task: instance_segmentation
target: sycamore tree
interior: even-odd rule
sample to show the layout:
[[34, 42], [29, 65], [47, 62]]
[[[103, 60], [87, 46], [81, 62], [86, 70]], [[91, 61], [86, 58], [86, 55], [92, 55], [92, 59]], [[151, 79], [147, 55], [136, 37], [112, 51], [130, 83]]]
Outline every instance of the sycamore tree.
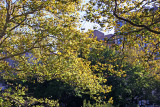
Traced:
[[[83, 49], [83, 54], [86, 59], [91, 48], [101, 48], [101, 42], [97, 42], [96, 39], [89, 38], [89, 34], [81, 33], [76, 29], [78, 25], [79, 21], [79, 16], [78, 12], [81, 7], [81, 0], [0, 0], [0, 17], [1, 15], [0, 24], [0, 74], [1, 81], [13, 81], [30, 82], [34, 84], [35, 80], [41, 83], [54, 79], [64, 82], [76, 88], [74, 90], [79, 90], [83, 93], [90, 95], [94, 99], [101, 102], [101, 97], [98, 96], [98, 93], [106, 93], [111, 90], [111, 86], [101, 85], [107, 80], [98, 76], [93, 73], [89, 66], [90, 62], [84, 59], [78, 57], [80, 49]], [[37, 104], [44, 106], [59, 106], [57, 101], [51, 100], [48, 98], [37, 99], [28, 93], [27, 92], [27, 86], [22, 86], [21, 84], [17, 83], [12, 84], [8, 83], [8, 88], [4, 90], [0, 96], [0, 106], [32, 106]], [[12, 64], [9, 62], [14, 62]]]
[[[92, 22], [98, 23], [106, 30], [115, 28], [115, 33], [112, 37], [107, 40], [108, 42], [111, 38], [117, 40], [118, 38], [121, 43], [120, 45], [111, 45], [115, 47], [117, 51], [122, 52], [120, 53], [124, 55], [121, 60], [131, 61], [135, 66], [137, 61], [144, 64], [143, 65], [144, 69], [148, 72], [153, 72], [149, 75], [156, 77], [155, 78], [159, 80], [159, 75], [160, 71], [159, 67], [159, 60], [156, 60], [159, 58], [160, 46], [159, 48], [160, 38], [160, 10], [159, 5], [160, 7], [160, 1], [158, 0], [137, 0], [139, 1], [133, 0], [91, 0], [86, 4], [85, 8], [84, 8], [87, 14], [85, 16], [86, 20], [88, 20]], [[135, 57], [130, 57], [130, 56], [134, 56]], [[127, 50], [132, 49], [129, 51]]]

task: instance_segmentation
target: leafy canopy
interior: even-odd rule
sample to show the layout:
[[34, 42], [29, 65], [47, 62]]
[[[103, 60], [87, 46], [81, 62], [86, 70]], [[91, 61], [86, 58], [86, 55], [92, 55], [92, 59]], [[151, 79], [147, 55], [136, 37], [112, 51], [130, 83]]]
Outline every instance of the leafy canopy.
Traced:
[[[118, 39], [121, 43], [118, 45], [114, 45], [117, 51], [121, 52], [124, 56], [122, 59], [128, 58], [132, 59], [133, 58], [134, 59], [132, 63], [134, 64], [138, 61], [142, 63], [143, 61], [143, 66], [146, 70], [147, 72], [151, 71], [153, 75], [156, 75], [158, 80], [160, 71], [159, 60], [154, 60], [159, 58], [159, 54], [160, 50], [159, 46], [160, 42], [160, 27], [159, 29], [160, 23], [160, 11], [159, 7], [160, 5], [160, 1], [158, 0], [142, 0], [138, 1], [132, 0], [90, 0], [86, 5], [85, 12], [86, 10], [86, 20], [97, 23], [101, 25], [107, 25], [105, 26], [101, 26], [106, 30], [115, 28], [115, 34], [110, 38], [108, 39]], [[130, 57], [130, 55], [128, 54], [130, 54], [134, 55], [134, 57]], [[129, 51], [127, 50], [132, 49]]]
[[[81, 2], [80, 0], [4, 0], [0, 2], [0, 13], [1, 17], [0, 22], [0, 67], [1, 79], [6, 81], [10, 80], [15, 81], [30, 82], [34, 83], [36, 78], [38, 82], [42, 82], [54, 79], [56, 79], [67, 83], [76, 88], [76, 90], [80, 90], [84, 93], [90, 94], [92, 98], [97, 99], [98, 96], [97, 93], [105, 93], [110, 91], [110, 87], [100, 84], [107, 80], [106, 79], [100, 78], [93, 73], [89, 66], [90, 62], [78, 57], [80, 49], [83, 49], [84, 55], [89, 53], [91, 47], [96, 47], [101, 44], [101, 43], [92, 38], [89, 38], [89, 34], [81, 33], [76, 29], [78, 25], [79, 21], [79, 13]], [[0, 95], [1, 101], [1, 105], [3, 106], [8, 103], [7, 107], [13, 104], [18, 106], [34, 105], [38, 104], [52, 106], [58, 106], [57, 101], [53, 101], [48, 99], [37, 99], [33, 97], [26, 93], [27, 87], [20, 86], [17, 82], [17, 85], [7, 84], [11, 87], [7, 89]]]

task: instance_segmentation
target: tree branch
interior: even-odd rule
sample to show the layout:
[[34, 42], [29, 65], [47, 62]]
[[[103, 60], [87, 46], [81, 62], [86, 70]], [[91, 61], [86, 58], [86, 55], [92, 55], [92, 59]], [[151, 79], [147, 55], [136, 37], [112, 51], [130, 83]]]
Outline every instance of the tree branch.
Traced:
[[10, 6], [10, 0], [9, 2], [5, 1], [7, 2], [6, 5], [7, 14], [6, 15], [6, 22], [4, 26], [0, 36], [0, 41], [1, 39], [6, 33], [5, 34], [7, 27], [8, 22], [9, 24], [10, 18], [10, 12], [9, 14]]
[[132, 25], [137, 27], [141, 27], [146, 29], [151, 32], [156, 34], [160, 34], [160, 32], [155, 30], [153, 30], [148, 26], [144, 25], [140, 25], [132, 22], [132, 21], [129, 20], [119, 16], [116, 14], [117, 6], [117, 0], [115, 0], [115, 9], [113, 13], [113, 15], [117, 18], [126, 22]]
[[24, 20], [23, 20], [15, 26], [10, 29], [9, 31], [12, 31], [13, 30], [22, 24], [27, 18], [27, 16], [25, 16]]
[[23, 107], [23, 104], [19, 101], [18, 100], [13, 98], [9, 96], [2, 96], [4, 99], [7, 98], [10, 100], [11, 100], [19, 105], [19, 104], [22, 105], [18, 107]]

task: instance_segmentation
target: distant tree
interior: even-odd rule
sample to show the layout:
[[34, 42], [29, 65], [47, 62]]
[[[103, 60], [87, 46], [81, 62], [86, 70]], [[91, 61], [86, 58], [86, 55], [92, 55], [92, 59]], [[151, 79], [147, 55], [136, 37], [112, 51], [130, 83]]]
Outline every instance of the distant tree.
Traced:
[[[106, 94], [107, 100], [112, 97], [113, 97], [113, 101], [115, 106], [120, 105], [120, 106], [124, 106], [128, 105], [129, 106], [139, 104], [137, 103], [141, 100], [150, 100], [150, 102], [155, 102], [153, 103], [159, 104], [158, 101], [158, 96], [152, 95], [152, 93], [153, 91], [158, 89], [160, 82], [158, 82], [154, 76], [150, 75], [150, 71], [146, 71], [143, 66], [143, 63], [139, 62], [138, 60], [136, 64], [134, 64], [132, 63], [134, 59], [129, 58], [131, 57], [135, 57], [131, 55], [133, 54], [128, 54], [131, 56], [125, 59], [122, 60], [124, 54], [120, 54], [120, 52], [116, 52], [114, 49], [107, 47], [102, 50], [94, 49], [93, 48], [89, 55], [89, 59], [91, 62], [91, 67], [95, 72], [98, 75], [105, 77], [107, 80], [106, 84], [109, 86], [112, 86], [112, 90], [110, 93]], [[112, 70], [108, 70], [109, 66], [112, 66]], [[123, 74], [121, 74], [121, 71], [123, 71]], [[156, 86], [157, 84], [158, 86], [158, 87]]]

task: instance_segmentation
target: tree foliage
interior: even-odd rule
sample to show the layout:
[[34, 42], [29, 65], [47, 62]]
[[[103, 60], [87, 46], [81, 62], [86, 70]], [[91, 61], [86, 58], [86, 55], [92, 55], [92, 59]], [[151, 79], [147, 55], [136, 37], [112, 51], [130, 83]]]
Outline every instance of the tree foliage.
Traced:
[[[113, 97], [114, 105], [117, 106], [117, 105], [122, 106], [129, 106], [138, 104], [138, 101], [143, 100], [150, 100], [150, 102], [159, 104], [157, 99], [159, 98], [154, 95], [152, 95], [153, 90], [157, 90], [160, 88], [158, 88], [160, 83], [157, 81], [155, 77], [151, 76], [149, 72], [146, 72], [142, 64], [144, 64], [137, 61], [138, 63], [135, 64], [131, 63], [135, 60], [130, 58], [131, 57], [135, 57], [130, 55], [130, 57], [125, 60], [121, 60], [122, 56], [123, 58], [123, 53], [121, 56], [119, 52], [115, 52], [115, 50], [107, 47], [102, 50], [99, 50], [95, 49], [90, 52], [89, 56], [89, 60], [91, 60], [91, 67], [95, 72], [97, 74], [101, 73], [104, 75], [101, 75], [107, 79], [107, 82], [104, 84], [111, 85], [113, 90], [105, 95], [109, 98]], [[108, 65], [109, 64], [113, 65], [114, 72], [112, 72], [108, 69], [102, 69], [102, 64]], [[122, 69], [123, 73], [124, 74], [118, 75], [119, 74]], [[95, 66], [97, 66], [97, 69], [95, 69]], [[98, 55], [96, 54], [99, 53]]]
[[[61, 81], [73, 87], [74, 91], [89, 95], [92, 98], [98, 102], [106, 101], [106, 97], [106, 93], [110, 92], [112, 86], [105, 84], [109, 75], [112, 75], [118, 78], [125, 76], [125, 73], [130, 73], [124, 67], [127, 62], [131, 63], [131, 67], [136, 66], [140, 66], [141, 70], [137, 75], [144, 77], [140, 74], [145, 73], [147, 78], [152, 77], [158, 81], [160, 80], [159, 72], [160, 66], [158, 58], [160, 37], [159, 38], [160, 31], [159, 27], [160, 22], [159, 1], [153, 0], [131, 1], [133, 0], [92, 0], [85, 6], [81, 6], [81, 0], [1, 0], [0, 3], [0, 49], [0, 75], [1, 81], [6, 81], [8, 84], [8, 88], [1, 93], [0, 98], [0, 102], [1, 106], [32, 106], [36, 105], [47, 106], [59, 106], [58, 101], [48, 97], [41, 98], [37, 98], [30, 93], [28, 84], [22, 85], [22, 83], [32, 83], [29, 85], [36, 83], [43, 83], [54, 80]], [[86, 8], [86, 20], [99, 23], [103, 27], [107, 23], [106, 30], [115, 27], [115, 34], [111, 37], [113, 40], [117, 38], [121, 39], [121, 45], [114, 44], [110, 47], [114, 49], [114, 54], [110, 53], [109, 55], [99, 56], [105, 47], [104, 43], [101, 41], [97, 41], [96, 38], [92, 38], [91, 32], [84, 33], [76, 29], [79, 27], [79, 11]], [[89, 56], [90, 50], [97, 50], [91, 60]], [[112, 97], [107, 99], [109, 103], [113, 103]], [[129, 81], [136, 79], [132, 74]], [[151, 5], [155, 8], [146, 8], [147, 5]], [[119, 26], [119, 22], [123, 22], [123, 26]], [[116, 53], [117, 53], [121, 56], [117, 57]], [[135, 83], [130, 87], [134, 87]], [[10, 82], [8, 81], [14, 81], [14, 83]], [[102, 21], [101, 18], [105, 18]], [[114, 55], [116, 56], [109, 56]]]
[[[124, 56], [122, 59], [124, 59], [128, 57], [132, 59], [133, 58], [133, 63], [137, 61], [143, 62], [143, 67], [145, 67], [146, 71], [151, 71], [153, 75], [156, 75], [158, 80], [159, 78], [159, 60], [154, 60], [159, 58], [159, 40], [160, 28], [159, 30], [160, 22], [159, 18], [160, 14], [160, 8], [159, 10], [160, 2], [157, 0], [146, 0], [148, 1], [143, 0], [139, 1], [131, 0], [90, 0], [90, 2], [86, 4], [86, 8], [85, 9], [87, 14], [86, 15], [86, 19], [96, 23], [102, 24], [107, 26], [101, 26], [106, 30], [115, 28], [115, 33], [112, 37], [107, 39], [115, 38], [113, 39], [119, 39], [121, 43], [120, 45], [115, 45], [117, 51], [121, 52]], [[129, 54], [135, 54], [132, 58], [130, 56]], [[128, 52], [129, 49], [133, 49], [129, 51]], [[125, 53], [130, 53], [128, 54], [128, 55]]]
[[[15, 81], [28, 82], [35, 83], [35, 80], [41, 83], [54, 79], [62, 81], [76, 88], [75, 90], [81, 90], [81, 92], [88, 94], [97, 101], [98, 97], [97, 93], [105, 93], [110, 91], [110, 86], [100, 85], [106, 80], [95, 75], [90, 68], [89, 65], [90, 62], [82, 58], [78, 58], [80, 48], [83, 49], [84, 54], [85, 58], [88, 52], [89, 54], [90, 48], [99, 46], [101, 43], [92, 38], [89, 38], [89, 34], [81, 33], [76, 28], [79, 22], [79, 14], [78, 12], [80, 8], [81, 2], [80, 0], [15, 0], [2, 0], [0, 3], [0, 13], [1, 17], [0, 22], [0, 62], [1, 80], [10, 81]], [[7, 107], [8, 106], [16, 105], [17, 106], [35, 105], [38, 104], [44, 106], [46, 105], [51, 106], [58, 106], [57, 101], [53, 101], [47, 98], [38, 99], [27, 93], [27, 86], [22, 86], [18, 83], [16, 84], [8, 84], [9, 88], [3, 91], [3, 94], [0, 95], [1, 101], [1, 105], [3, 106], [8, 103]]]
[[[159, 18], [160, 14], [160, 2], [157, 0], [142, 0], [138, 1], [132, 0], [90, 0], [86, 5], [85, 12], [86, 10], [85, 20], [91, 22], [98, 23], [104, 30], [113, 29], [115, 30], [113, 37], [107, 38], [108, 44], [110, 40], [115, 40], [115, 44], [113, 43], [110, 47], [115, 49], [116, 53], [118, 53], [119, 58], [117, 57], [113, 58], [113, 55], [104, 60], [106, 55], [99, 56], [99, 53], [100, 52], [95, 51], [98, 55], [93, 55], [97, 57], [93, 57], [94, 63], [98, 60], [103, 61], [98, 64], [96, 71], [101, 71], [105, 70], [106, 75], [111, 72], [112, 73], [119, 74], [115, 71], [117, 69], [116, 64], [118, 60], [118, 65], [123, 65], [122, 70], [127, 77], [121, 77], [111, 76], [110, 79], [108, 77], [108, 81], [114, 87], [112, 88], [113, 92], [111, 92], [113, 96], [115, 101], [120, 101], [122, 105], [123, 103], [122, 99], [125, 98], [132, 99], [131, 96], [143, 95], [144, 89], [148, 93], [147, 100], [149, 96], [152, 100], [153, 96], [149, 95], [153, 90], [158, 89], [154, 84], [158, 84], [159, 87], [159, 81], [160, 79], [159, 52], [160, 28], [159, 30], [160, 22]], [[113, 70], [108, 71], [108, 69], [100, 69], [107, 64], [100, 64], [103, 62], [115, 65], [111, 67], [115, 70]], [[101, 51], [100, 54], [104, 54]], [[115, 97], [114, 95], [119, 95]], [[157, 95], [160, 92], [158, 91]], [[112, 59], [111, 61], [108, 59]], [[141, 99], [145, 99], [144, 97]], [[143, 91], [142, 89], [143, 86]]]

